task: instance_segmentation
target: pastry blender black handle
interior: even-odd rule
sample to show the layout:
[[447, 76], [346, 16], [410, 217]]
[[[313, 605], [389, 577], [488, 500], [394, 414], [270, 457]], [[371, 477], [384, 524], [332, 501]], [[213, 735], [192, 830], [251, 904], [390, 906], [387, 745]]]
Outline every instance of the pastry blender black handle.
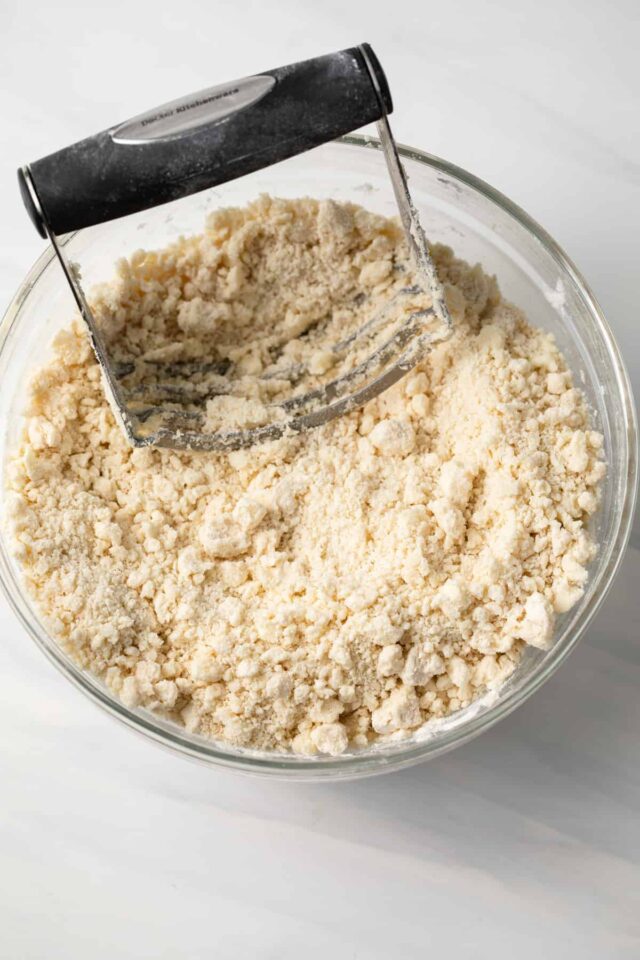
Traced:
[[364, 45], [270, 70], [231, 83], [224, 83], [157, 108], [33, 162], [18, 172], [23, 199], [32, 220], [43, 237], [50, 233], [58, 235], [128, 215], [218, 185], [303, 152], [381, 118], [393, 108], [386, 77], [369, 44]]

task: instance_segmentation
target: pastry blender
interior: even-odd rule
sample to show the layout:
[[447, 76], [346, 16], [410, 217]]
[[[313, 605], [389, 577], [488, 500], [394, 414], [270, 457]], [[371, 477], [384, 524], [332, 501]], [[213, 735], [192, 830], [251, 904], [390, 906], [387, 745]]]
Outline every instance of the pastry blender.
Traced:
[[[215, 86], [157, 108], [43, 158], [19, 170], [20, 187], [27, 210], [41, 235], [50, 241], [88, 329], [113, 409], [133, 446], [153, 445], [179, 449], [231, 450], [313, 428], [363, 404], [393, 384], [418, 362], [432, 343], [448, 337], [452, 325], [387, 117], [393, 105], [384, 73], [370, 45], [363, 45]], [[79, 271], [67, 260], [63, 235], [166, 203], [224, 183], [296, 155], [375, 121], [381, 146], [418, 281], [401, 289], [390, 303], [367, 318], [361, 327], [332, 348], [341, 359], [339, 376], [318, 386], [303, 368], [277, 374], [279, 381], [291, 376], [291, 396], [274, 403], [270, 421], [252, 426], [207, 430], [206, 402], [212, 397], [194, 383], [208, 368], [215, 373], [216, 392], [233, 392], [233, 371], [216, 361], [156, 363], [152, 387], [141, 387], [148, 379], [131, 377], [136, 364], [115, 361], [83, 290]], [[344, 364], [350, 353], [357, 358], [351, 367]], [[422, 294], [421, 307], [411, 305]]]

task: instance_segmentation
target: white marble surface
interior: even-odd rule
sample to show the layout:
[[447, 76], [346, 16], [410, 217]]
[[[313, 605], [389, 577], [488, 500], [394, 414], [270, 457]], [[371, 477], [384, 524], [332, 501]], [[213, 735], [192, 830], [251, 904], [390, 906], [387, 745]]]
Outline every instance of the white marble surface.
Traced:
[[[640, 681], [639, 544], [637, 538], [611, 595], [579, 648], [546, 687], [507, 721], [459, 751], [410, 771], [362, 782], [321, 786], [263, 782], [205, 769], [160, 751], [112, 722], [56, 674], [0, 603], [3, 659], [0, 705], [0, 957], [12, 960], [111, 960], [115, 958], [369, 958], [441, 956], [456, 958], [637, 958], [640, 954]], [[5, 132], [0, 157], [0, 299], [5, 304], [42, 247], [20, 205], [13, 175], [16, 165], [173, 96], [265, 67], [367, 40], [379, 51], [393, 85], [397, 136], [469, 168], [507, 193], [547, 227], [588, 276], [623, 347], [637, 393], [640, 389], [640, 326], [634, 297], [640, 236], [639, 34], [636, 0], [408, 2], [280, 0], [268, 3], [183, 0], [172, 5], [112, 0], [109, 4], [4, 0], [2, 10], [0, 114]]]

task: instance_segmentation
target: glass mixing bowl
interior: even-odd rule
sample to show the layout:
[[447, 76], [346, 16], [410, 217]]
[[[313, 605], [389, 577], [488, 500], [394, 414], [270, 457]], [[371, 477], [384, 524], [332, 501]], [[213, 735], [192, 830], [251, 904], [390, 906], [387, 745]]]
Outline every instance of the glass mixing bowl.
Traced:
[[[629, 382], [614, 338], [585, 281], [555, 242], [521, 210], [496, 190], [459, 168], [412, 148], [400, 149], [415, 202], [430, 240], [450, 244], [458, 255], [496, 274], [504, 296], [525, 310], [531, 322], [553, 333], [588, 400], [596, 428], [604, 434], [608, 471], [593, 532], [600, 546], [582, 599], [571, 611], [559, 618], [552, 647], [547, 652], [529, 648], [512, 676], [500, 691], [402, 741], [335, 758], [298, 756], [242, 750], [195, 735], [142, 709], [129, 709], [115, 699], [100, 681], [77, 667], [49, 636], [23, 585], [5, 533], [0, 534], [0, 581], [9, 602], [22, 624], [47, 656], [72, 682], [114, 717], [153, 740], [190, 757], [237, 770], [296, 779], [337, 779], [381, 773], [431, 758], [465, 742], [509, 714], [551, 676], [574, 647], [606, 595], [623, 554], [632, 519], [637, 467], [637, 430]], [[67, 256], [80, 264], [85, 287], [110, 277], [116, 257], [142, 247], [158, 248], [182, 233], [200, 232], [205, 213], [216, 206], [243, 204], [262, 192], [285, 197], [310, 196], [349, 200], [389, 216], [397, 213], [377, 140], [361, 136], [350, 136], [214, 190], [128, 218], [70, 235], [66, 240]], [[53, 334], [70, 320], [74, 304], [50, 247], [34, 265], [10, 306], [0, 328], [0, 458], [3, 470], [20, 433], [25, 389], [33, 369], [46, 361]]]

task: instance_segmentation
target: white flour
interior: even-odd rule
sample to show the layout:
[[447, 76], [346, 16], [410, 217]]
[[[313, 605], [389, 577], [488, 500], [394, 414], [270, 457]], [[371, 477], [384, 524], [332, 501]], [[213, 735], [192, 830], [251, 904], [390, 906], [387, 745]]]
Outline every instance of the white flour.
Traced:
[[[404, 738], [426, 721], [462, 708], [511, 674], [526, 643], [545, 649], [552, 640], [555, 613], [568, 610], [581, 595], [594, 548], [584, 526], [598, 505], [602, 437], [590, 429], [585, 405], [551, 337], [529, 326], [520, 311], [501, 300], [495, 281], [436, 246], [434, 254], [457, 330], [450, 341], [437, 347], [417, 369], [368, 406], [307, 435], [228, 455], [129, 449], [102, 394], [99, 371], [80, 325], [57, 336], [54, 360], [33, 379], [25, 436], [8, 473], [15, 545], [31, 593], [59, 644], [130, 706], [142, 705], [206, 735], [243, 746], [336, 754], [386, 738]], [[177, 328], [190, 337], [190, 350], [203, 357], [224, 336], [249, 338], [255, 325], [258, 348], [241, 354], [249, 374], [265, 367], [261, 346], [286, 297], [319, 312], [331, 300], [337, 284], [365, 284], [381, 302], [398, 280], [390, 264], [407, 262], [397, 226], [358, 209], [308, 201], [262, 202], [245, 211], [217, 214], [207, 234], [155, 254], [135, 256], [96, 306], [127, 354], [165, 348]], [[270, 249], [271, 264], [291, 262], [291, 275], [264, 266], [257, 282], [256, 250]]]

